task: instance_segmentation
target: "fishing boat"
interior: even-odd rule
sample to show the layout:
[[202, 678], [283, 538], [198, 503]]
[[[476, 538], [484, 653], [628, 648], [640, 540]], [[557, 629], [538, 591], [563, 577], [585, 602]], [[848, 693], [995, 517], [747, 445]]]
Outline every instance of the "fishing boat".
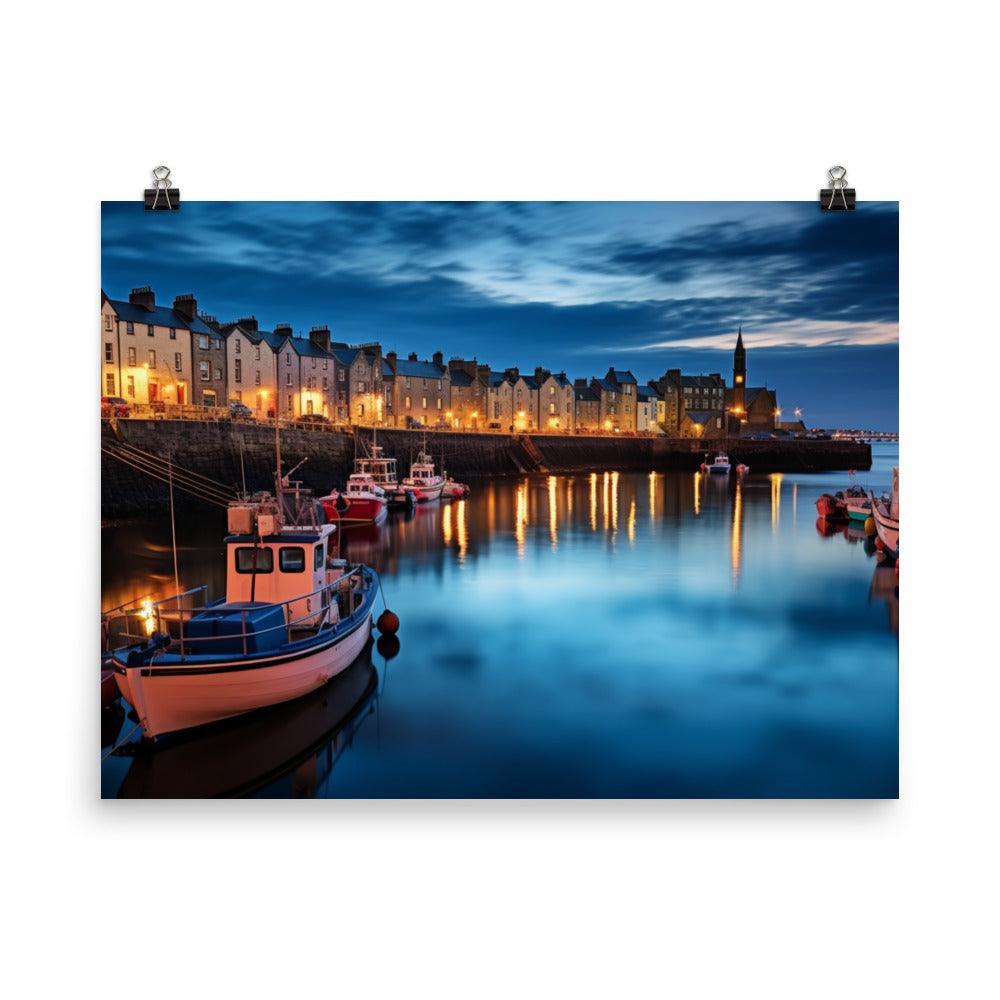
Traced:
[[130, 642], [113, 650], [110, 660], [120, 692], [136, 712], [145, 737], [153, 738], [296, 699], [320, 687], [354, 661], [371, 636], [373, 606], [380, 586], [376, 572], [364, 564], [351, 565], [331, 555], [330, 543], [337, 526], [322, 521], [315, 500], [297, 486], [292, 497], [282, 492], [286, 479], [279, 478], [275, 495], [262, 494], [232, 502], [228, 509], [228, 533], [225, 538], [227, 574], [225, 598], [206, 603], [207, 585], [181, 591], [134, 611], [128, 631]]
[[823, 493], [816, 501], [816, 508], [820, 517], [829, 520], [843, 520], [848, 518], [846, 503], [841, 492], [837, 494]]
[[418, 454], [416, 460], [411, 464], [410, 475], [402, 480], [403, 488], [414, 490], [417, 502], [425, 502], [438, 500], [441, 496], [445, 482], [443, 478], [435, 472], [435, 466], [429, 453], [422, 449]]
[[837, 494], [838, 499], [842, 497], [847, 514], [850, 519], [863, 522], [872, 515], [871, 504], [871, 498], [863, 488], [857, 485], [852, 485], [845, 490]]
[[376, 443], [375, 432], [373, 428], [373, 437], [370, 454], [355, 459], [354, 474], [366, 476], [385, 493], [387, 507], [391, 509], [412, 508], [417, 501], [414, 491], [400, 483], [397, 468], [397, 459], [384, 456], [383, 449]]
[[385, 490], [366, 473], [354, 473], [349, 476], [344, 491], [333, 491], [328, 495], [320, 499], [328, 520], [345, 524], [381, 524], [387, 518], [388, 500]]
[[711, 474], [729, 474], [731, 467], [728, 455], [724, 452], [718, 452], [711, 463], [702, 463], [702, 470]]
[[454, 499], [459, 499], [468, 497], [471, 491], [470, 487], [466, 484], [458, 483], [451, 478], [447, 478], [442, 489], [442, 497]]
[[874, 519], [877, 535], [882, 544], [882, 549], [893, 558], [898, 558], [899, 548], [899, 472], [898, 467], [893, 467], [891, 495], [876, 498], [872, 494], [871, 501], [871, 515]]
[[750, 468], [747, 464], [741, 463], [736, 466], [736, 470], [739, 475], [744, 475], [749, 473]]

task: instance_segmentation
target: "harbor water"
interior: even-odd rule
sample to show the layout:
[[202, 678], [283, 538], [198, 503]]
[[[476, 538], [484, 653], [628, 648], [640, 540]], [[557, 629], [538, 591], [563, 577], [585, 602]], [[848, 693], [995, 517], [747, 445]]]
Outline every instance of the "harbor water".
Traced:
[[[817, 523], [815, 498], [849, 484], [847, 473], [708, 476], [683, 472], [636, 474], [606, 469], [594, 473], [476, 480], [470, 499], [421, 506], [378, 527], [360, 526], [343, 531], [342, 554], [373, 565], [382, 576], [385, 601], [401, 618], [398, 648], [375, 643], [348, 671], [308, 698], [146, 747], [132, 740], [102, 761], [102, 793], [105, 797], [230, 795], [348, 797], [891, 797], [897, 794], [898, 589], [895, 568], [882, 562], [861, 526]], [[153, 592], [172, 592], [173, 568], [169, 520], [160, 518], [103, 529], [103, 608]], [[206, 583], [214, 596], [224, 591], [223, 513], [209, 509], [177, 520], [180, 586]], [[875, 444], [873, 469], [855, 478], [880, 493], [888, 489], [899, 445]], [[102, 714], [104, 753], [135, 725], [120, 703]]]

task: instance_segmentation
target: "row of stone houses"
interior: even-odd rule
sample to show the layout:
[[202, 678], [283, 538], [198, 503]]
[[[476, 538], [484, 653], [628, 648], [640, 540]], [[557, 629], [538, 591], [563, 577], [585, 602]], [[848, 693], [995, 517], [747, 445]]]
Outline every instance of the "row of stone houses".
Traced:
[[451, 358], [446, 364], [440, 351], [425, 361], [412, 352], [404, 360], [375, 342], [351, 345], [333, 340], [328, 326], [314, 326], [306, 336], [296, 336], [290, 324], [263, 331], [253, 315], [226, 323], [199, 312], [193, 295], [177, 296], [171, 306], [158, 305], [150, 287], [133, 289], [127, 301], [113, 300], [101, 293], [102, 394], [141, 404], [218, 406], [241, 402], [260, 418], [321, 416], [338, 423], [400, 427], [444, 427], [464, 430], [651, 433], [698, 438], [776, 426], [780, 415], [774, 390], [747, 387], [745, 353], [740, 329], [734, 359], [734, 383], [729, 389], [720, 375], [684, 375], [674, 368], [642, 386], [631, 371], [611, 368], [603, 378], [569, 380], [566, 374], [538, 367], [528, 374], [515, 367], [496, 371], [474, 359]]

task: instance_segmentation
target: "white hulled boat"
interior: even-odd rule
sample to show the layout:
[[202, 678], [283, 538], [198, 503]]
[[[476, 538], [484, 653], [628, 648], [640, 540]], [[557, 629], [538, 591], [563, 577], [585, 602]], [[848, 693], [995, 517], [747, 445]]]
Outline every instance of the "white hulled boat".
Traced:
[[884, 550], [894, 558], [898, 558], [899, 548], [899, 472], [898, 467], [893, 467], [892, 486], [890, 497], [871, 498], [871, 514], [874, 520], [878, 537], [881, 541]]
[[445, 484], [443, 477], [437, 474], [431, 456], [426, 451], [422, 450], [418, 453], [416, 461], [411, 464], [410, 475], [403, 480], [403, 487], [416, 489], [418, 501], [432, 501], [440, 498]]
[[110, 660], [121, 695], [132, 705], [148, 738], [197, 726], [291, 700], [315, 690], [351, 664], [367, 643], [379, 580], [372, 568], [331, 557], [329, 544], [336, 526], [318, 522], [315, 502], [295, 490], [294, 517], [288, 496], [264, 494], [230, 504], [228, 515], [226, 597], [219, 601], [204, 604], [205, 586], [178, 593], [132, 613], [126, 635], [132, 642], [114, 650]]
[[714, 460], [706, 465], [706, 471], [712, 474], [728, 474], [731, 469], [731, 465], [728, 455], [724, 452], [718, 452], [715, 457]]

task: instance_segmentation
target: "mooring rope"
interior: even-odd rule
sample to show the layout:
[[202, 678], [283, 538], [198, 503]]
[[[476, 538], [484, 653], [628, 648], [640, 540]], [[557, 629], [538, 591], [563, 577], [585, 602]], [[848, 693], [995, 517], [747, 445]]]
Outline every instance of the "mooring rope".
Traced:
[[142, 725], [141, 720], [136, 723], [128, 733], [123, 737], [109, 750], [102, 756], [101, 761], [102, 763], [128, 741], [132, 734]]

